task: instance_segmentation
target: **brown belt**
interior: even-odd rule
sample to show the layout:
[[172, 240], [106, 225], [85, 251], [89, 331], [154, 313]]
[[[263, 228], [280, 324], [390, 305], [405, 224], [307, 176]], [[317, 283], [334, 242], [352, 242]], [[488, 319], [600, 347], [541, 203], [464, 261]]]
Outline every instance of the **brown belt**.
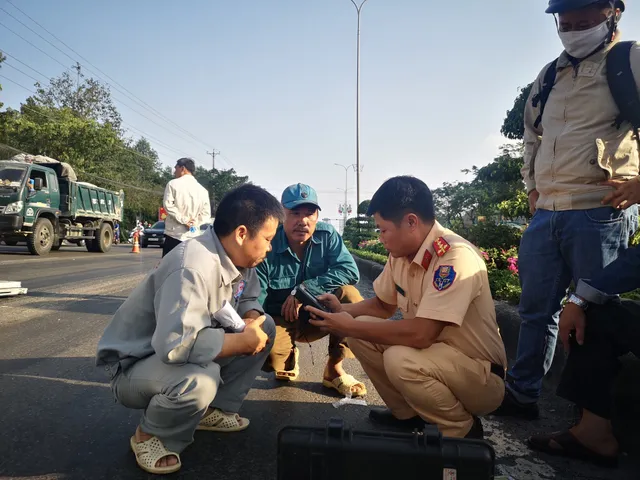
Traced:
[[505, 378], [505, 369], [502, 365], [494, 364], [492, 362], [490, 370], [491, 372], [499, 377], [504, 380]]

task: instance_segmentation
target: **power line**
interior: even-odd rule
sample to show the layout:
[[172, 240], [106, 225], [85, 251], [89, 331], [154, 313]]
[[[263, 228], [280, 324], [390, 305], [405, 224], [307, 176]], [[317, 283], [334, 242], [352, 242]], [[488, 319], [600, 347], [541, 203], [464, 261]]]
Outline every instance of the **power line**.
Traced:
[[[201, 143], [206, 146], [209, 144], [200, 139], [170, 119], [138, 97], [132, 92], [111, 77], [89, 61], [68, 45], [54, 34], [9, 0], [6, 2], [25, 16], [56, 40], [76, 55], [86, 63], [90, 65], [112, 81], [114, 83], [127, 92], [132, 95], [135, 99], [130, 97], [122, 92], [121, 93], [137, 103], [144, 108], [146, 107], [157, 115], [183, 132], [193, 139]], [[34, 31], [41, 38], [49, 43], [68, 57], [75, 61], [77, 60], [74, 59], [40, 35]], [[13, 15], [9, 14], [12, 17], [31, 30], [24, 23], [17, 19]], [[8, 13], [8, 12], [0, 7], [0, 9]]]
[[[157, 160], [140, 153], [135, 150], [125, 146], [117, 145], [116, 147], [120, 149], [124, 150], [141, 157], [155, 162]], [[44, 113], [34, 109], [26, 105], [22, 104], [20, 108], [26, 109], [44, 117], [54, 122], [58, 122], [58, 120]], [[31, 90], [23, 85], [5, 76], [0, 74], [0, 78], [3, 78], [28, 91], [32, 93], [36, 93]]]
[[[9, 0], [5, 1], [15, 9], [30, 20], [36, 25], [47, 33], [62, 45], [75, 54], [87, 64], [91, 66], [118, 86], [134, 97], [133, 98], [115, 87], [114, 88], [128, 98], [144, 108], [149, 110], [187, 135], [191, 138], [208, 147], [209, 143], [202, 140], [191, 133], [147, 103], [92, 63], [37, 21]], [[78, 62], [49, 41], [34, 31], [38, 36], [53, 46], [75, 62]], [[226, 156], [222, 155], [222, 157], [230, 167], [238, 169]], [[13, 15], [8, 14], [32, 31], [31, 29]], [[124, 105], [141, 115], [141, 114], [124, 103], [125, 102], [119, 101]], [[88, 71], [99, 77], [99, 75], [89, 69], [85, 66]], [[103, 79], [107, 84], [113, 86], [107, 81]]]
[[0, 21], [0, 26], [1, 26], [8, 30], [12, 33], [20, 38], [27, 43], [59, 64], [66, 70], [70, 69], [55, 58], [43, 50], [38, 47], [34, 44], [22, 36], [11, 29], [1, 22]]
[[[1, 7], [0, 10], [6, 13], [50, 45], [62, 53], [77, 64], [79, 65], [75, 59], [34, 30]], [[184, 140], [185, 138], [175, 133], [166, 127], [144, 115], [121, 100], [114, 96], [114, 99], [118, 101], [123, 105], [139, 115], [145, 118], [161, 128], [165, 129], [168, 132]], [[0, 24], [25, 41], [47, 55], [61, 65], [67, 70], [70, 70], [56, 59], [34, 45], [23, 37], [1, 23]], [[97, 74], [85, 66], [85, 69], [102, 80], [108, 85], [112, 86], [117, 91], [121, 93], [131, 100], [136, 101], [128, 95], [112, 85]], [[39, 24], [32, 19], [38, 26]], [[48, 33], [53, 36], [49, 31]], [[15, 5], [11, 4], [16, 8]]]
[[[189, 154], [174, 148], [165, 143], [164, 142], [129, 124], [122, 121], [122, 124], [133, 130], [137, 131], [141, 135], [147, 138], [152, 139], [159, 144], [163, 146], [167, 149], [174, 152], [179, 155], [183, 155], [189, 156]], [[37, 70], [22, 62], [15, 57], [5, 52], [4, 53], [8, 56], [24, 65], [32, 70], [38, 74], [46, 78], [46, 76]], [[8, 63], [4, 64], [16, 70], [26, 76], [38, 82], [38, 79], [35, 78]], [[22, 88], [34, 94], [38, 93], [23, 86], [18, 84]], [[14, 83], [12, 80], [7, 78], [8, 77], [3, 77]]]

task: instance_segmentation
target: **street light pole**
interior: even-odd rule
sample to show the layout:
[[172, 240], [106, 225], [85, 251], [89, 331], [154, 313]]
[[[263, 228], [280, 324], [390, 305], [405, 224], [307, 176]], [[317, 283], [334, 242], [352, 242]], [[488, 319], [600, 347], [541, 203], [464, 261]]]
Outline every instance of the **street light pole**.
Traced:
[[[343, 214], [345, 226], [348, 216], [348, 171], [351, 167], [356, 171], [356, 165], [351, 165], [347, 166], [340, 164], [335, 163], [334, 165], [344, 168], [345, 172], [345, 190], [344, 188], [345, 196], [343, 208]], [[357, 212], [357, 206], [356, 208], [356, 214]]]
[[360, 172], [361, 168], [360, 163], [360, 17], [362, 8], [367, 1], [368, 0], [364, 0], [358, 5], [354, 0], [351, 1], [356, 9], [357, 15], [357, 53], [356, 104], [356, 159], [357, 197], [356, 210], [359, 206], [360, 202]]

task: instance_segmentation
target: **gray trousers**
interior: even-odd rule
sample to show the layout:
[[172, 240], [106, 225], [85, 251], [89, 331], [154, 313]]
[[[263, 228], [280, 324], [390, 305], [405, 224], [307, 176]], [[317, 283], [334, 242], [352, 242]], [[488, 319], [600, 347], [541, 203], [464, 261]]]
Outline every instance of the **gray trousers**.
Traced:
[[193, 364], [171, 365], [163, 363], [155, 354], [135, 363], [124, 372], [120, 372], [111, 380], [111, 387], [117, 401], [127, 408], [144, 410], [140, 424], [142, 431], [159, 438], [168, 450], [180, 453], [194, 440], [194, 432], [209, 406], [231, 413], [238, 412], [256, 377], [269, 354], [275, 338], [275, 326], [271, 317], [268, 316], [262, 327], [271, 340], [264, 350], [255, 356], [242, 356], [220, 359], [205, 366]]

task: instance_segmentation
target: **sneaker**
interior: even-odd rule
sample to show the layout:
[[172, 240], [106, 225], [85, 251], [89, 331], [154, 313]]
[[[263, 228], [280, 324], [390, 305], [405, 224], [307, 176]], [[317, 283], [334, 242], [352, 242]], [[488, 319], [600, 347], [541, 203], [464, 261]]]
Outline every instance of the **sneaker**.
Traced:
[[516, 417], [531, 420], [535, 420], [539, 418], [539, 408], [536, 402], [528, 403], [523, 403], [518, 401], [508, 388], [506, 391], [502, 404], [493, 412], [489, 415], [501, 416]]

